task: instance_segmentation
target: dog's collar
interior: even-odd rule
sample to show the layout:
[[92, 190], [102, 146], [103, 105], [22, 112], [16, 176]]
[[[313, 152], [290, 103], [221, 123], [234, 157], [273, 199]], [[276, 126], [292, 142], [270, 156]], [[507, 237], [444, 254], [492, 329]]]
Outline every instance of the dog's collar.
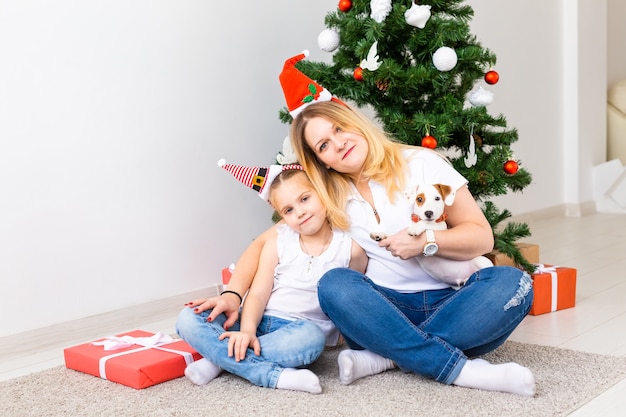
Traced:
[[[447, 214], [445, 213], [443, 213], [439, 218], [434, 221], [437, 223], [442, 222], [446, 220], [447, 218]], [[416, 223], [420, 221], [420, 219], [418, 215], [414, 213], [412, 213], [411, 216], [411, 220]]]

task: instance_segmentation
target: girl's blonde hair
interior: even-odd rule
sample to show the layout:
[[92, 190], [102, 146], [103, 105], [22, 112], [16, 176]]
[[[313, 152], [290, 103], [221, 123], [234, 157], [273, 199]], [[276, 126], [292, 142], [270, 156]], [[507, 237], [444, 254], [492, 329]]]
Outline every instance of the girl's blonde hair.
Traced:
[[329, 219], [331, 223], [344, 230], [349, 228], [350, 222], [345, 210], [348, 197], [352, 194], [351, 180], [348, 175], [326, 167], [318, 158], [314, 150], [308, 146], [304, 133], [307, 125], [310, 120], [317, 117], [322, 117], [344, 131], [352, 132], [363, 136], [367, 142], [369, 150], [360, 175], [364, 179], [370, 179], [385, 186], [390, 200], [393, 200], [397, 192], [404, 190], [406, 178], [407, 164], [401, 152], [409, 146], [393, 140], [371, 120], [361, 113], [341, 103], [330, 101], [316, 103], [309, 105], [293, 120], [290, 131], [292, 146], [296, 155], [327, 208]]

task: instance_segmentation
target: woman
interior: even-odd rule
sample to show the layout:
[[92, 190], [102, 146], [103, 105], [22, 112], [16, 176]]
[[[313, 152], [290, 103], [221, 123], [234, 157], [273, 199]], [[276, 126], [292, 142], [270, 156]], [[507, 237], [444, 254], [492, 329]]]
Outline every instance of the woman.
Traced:
[[[348, 230], [351, 236], [367, 252], [369, 259], [366, 275], [346, 268], [333, 269], [324, 275], [317, 286], [321, 308], [342, 332], [350, 348], [338, 358], [343, 383], [386, 369], [389, 365], [384, 358], [390, 358], [401, 370], [414, 372], [446, 384], [533, 396], [535, 391], [535, 382], [531, 370], [514, 363], [494, 365], [480, 359], [468, 359], [493, 350], [502, 344], [529, 311], [533, 297], [531, 279], [527, 273], [512, 267], [492, 267], [477, 271], [457, 290], [427, 275], [418, 262], [428, 242], [425, 233], [411, 237], [406, 229], [411, 217], [412, 203], [403, 197], [403, 191], [422, 182], [448, 184], [457, 192], [454, 203], [446, 209], [449, 229], [434, 232], [434, 240], [438, 248], [434, 255], [464, 261], [488, 252], [493, 248], [493, 234], [489, 224], [467, 187], [467, 181], [440, 155], [428, 149], [403, 145], [392, 140], [368, 118], [343, 103], [324, 101], [310, 104], [299, 111], [291, 126], [291, 138], [295, 153], [318, 191], [333, 223]], [[387, 237], [377, 242], [370, 238], [370, 232], [383, 230]]]

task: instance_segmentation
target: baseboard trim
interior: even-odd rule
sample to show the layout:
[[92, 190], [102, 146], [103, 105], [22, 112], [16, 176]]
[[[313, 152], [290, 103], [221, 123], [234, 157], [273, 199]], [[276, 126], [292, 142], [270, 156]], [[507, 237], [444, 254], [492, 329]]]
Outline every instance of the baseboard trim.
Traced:
[[183, 307], [185, 303], [195, 299], [208, 297], [220, 294], [221, 284], [215, 286], [121, 309], [28, 331], [7, 336], [0, 337], [0, 349], [2, 360], [9, 361], [32, 354], [33, 350], [41, 351], [51, 349], [61, 349], [80, 343], [140, 328], [143, 324], [162, 321], [171, 322], [173, 328], [178, 313]]
[[594, 201], [587, 202], [576, 204], [563, 204], [550, 207], [519, 215], [515, 215], [510, 218], [509, 221], [523, 223], [530, 223], [534, 221], [547, 219], [553, 217], [577, 217], [594, 214], [596, 213], [596, 205]]

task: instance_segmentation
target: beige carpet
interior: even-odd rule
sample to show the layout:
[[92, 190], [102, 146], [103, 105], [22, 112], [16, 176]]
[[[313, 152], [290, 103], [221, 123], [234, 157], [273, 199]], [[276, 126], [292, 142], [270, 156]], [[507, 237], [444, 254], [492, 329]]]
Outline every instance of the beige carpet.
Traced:
[[320, 377], [325, 392], [318, 395], [256, 387], [245, 380], [225, 373], [206, 386], [198, 387], [181, 378], [141, 390], [137, 390], [75, 371], [59, 367], [0, 383], [0, 415], [13, 417], [26, 416], [51, 417], [114, 416], [118, 417], [137, 416], [229, 416], [267, 416], [286, 417], [309, 416], [375, 416], [379, 417], [426, 416], [447, 417], [564, 416], [586, 403], [626, 376], [626, 358], [591, 354], [541, 346], [509, 342], [484, 358], [497, 363], [515, 361], [532, 368], [537, 381], [537, 395], [533, 398], [447, 386], [395, 370], [360, 380], [347, 387], [339, 384], [336, 362], [338, 349], [330, 349], [311, 367]]

